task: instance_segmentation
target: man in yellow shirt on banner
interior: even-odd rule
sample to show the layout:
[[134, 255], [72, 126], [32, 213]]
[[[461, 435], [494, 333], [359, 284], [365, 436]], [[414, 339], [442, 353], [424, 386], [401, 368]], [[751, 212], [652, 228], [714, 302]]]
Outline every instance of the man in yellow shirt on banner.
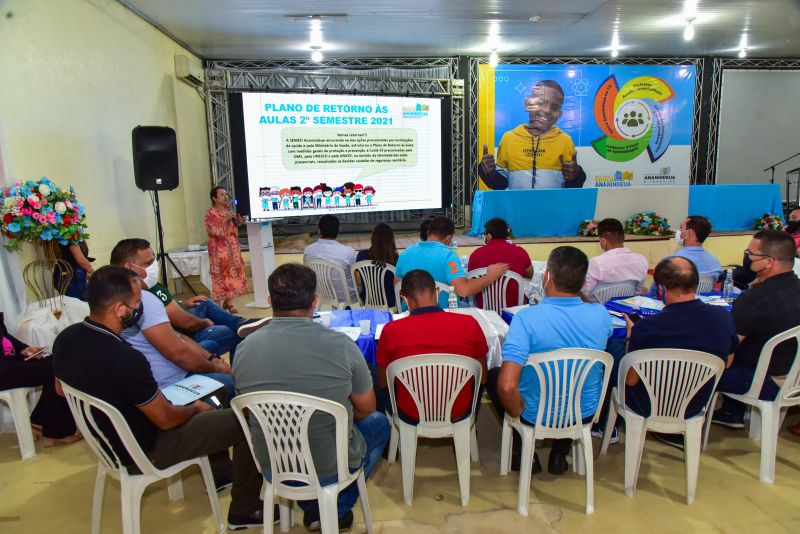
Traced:
[[483, 146], [483, 156], [479, 168], [479, 176], [490, 189], [581, 188], [585, 182], [586, 174], [577, 162], [577, 155], [573, 141], [569, 135], [554, 125], [561, 116], [564, 94], [560, 85], [552, 80], [542, 80], [535, 84], [530, 95], [525, 101], [525, 108], [529, 115], [529, 124], [522, 124], [504, 134], [501, 139], [496, 159], [490, 154], [487, 145]]

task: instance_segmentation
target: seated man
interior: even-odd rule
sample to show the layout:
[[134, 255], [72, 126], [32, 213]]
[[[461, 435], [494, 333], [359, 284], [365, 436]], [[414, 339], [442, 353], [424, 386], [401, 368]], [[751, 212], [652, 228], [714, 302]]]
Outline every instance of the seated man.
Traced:
[[[740, 394], [747, 392], [751, 385], [762, 348], [770, 338], [800, 324], [800, 281], [793, 271], [795, 252], [794, 240], [787, 232], [774, 230], [761, 230], [754, 235], [744, 254], [750, 261], [750, 269], [756, 273], [756, 280], [734, 301], [732, 315], [741, 344], [735, 352], [735, 362], [724, 372], [718, 385], [718, 391]], [[780, 388], [773, 378], [783, 377], [787, 374], [795, 358], [797, 343], [792, 339], [779, 344], [774, 350], [759, 399], [774, 400]], [[724, 396], [723, 406], [714, 415], [712, 422], [733, 428], [743, 428], [744, 404]]]
[[[317, 302], [315, 273], [309, 268], [298, 264], [284, 264], [277, 268], [268, 278], [269, 299], [275, 316], [267, 325], [248, 336], [240, 346], [234, 365], [234, 375], [238, 393], [272, 390], [306, 394], [327, 399], [344, 405], [350, 417], [348, 457], [350, 470], [363, 466], [365, 477], [370, 477], [388, 440], [390, 430], [389, 423], [384, 414], [375, 412], [375, 397], [370, 373], [361, 351], [350, 338], [316, 323], [312, 319]], [[334, 425], [332, 418], [314, 415], [309, 426], [309, 443], [321, 484], [330, 483], [336, 476]], [[352, 508], [359, 497], [356, 482], [338, 495], [339, 529], [349, 528], [353, 520]], [[265, 472], [266, 477], [270, 478], [268, 452], [258, 422], [251, 421], [254, 452]], [[319, 511], [316, 501], [297, 501], [304, 512], [304, 525], [310, 529], [319, 529]]]
[[647, 273], [648, 261], [643, 255], [633, 252], [624, 245], [624, 229], [622, 224], [618, 219], [608, 218], [599, 222], [597, 228], [599, 243], [603, 253], [590, 259], [585, 283], [582, 292], [588, 298], [598, 284], [617, 283], [627, 281], [637, 281], [636, 293], [641, 293]]
[[678, 231], [676, 231], [675, 238], [678, 244], [682, 248], [676, 251], [673, 256], [683, 257], [692, 261], [695, 265], [700, 276], [711, 275], [718, 278], [722, 271], [721, 265], [717, 258], [704, 249], [703, 244], [712, 231], [711, 223], [706, 217], [694, 215], [688, 217], [682, 222]]
[[[487, 268], [494, 263], [505, 263], [509, 265], [509, 270], [524, 278], [531, 278], [533, 274], [533, 267], [528, 253], [521, 247], [512, 243], [508, 240], [511, 233], [511, 229], [507, 222], [501, 218], [493, 218], [485, 223], [484, 234], [485, 245], [477, 249], [469, 256], [468, 271], [481, 268]], [[511, 280], [506, 291], [506, 303], [509, 307], [519, 305], [517, 284]], [[478, 307], [482, 304], [480, 294], [478, 300]]]
[[[529, 355], [564, 348], [583, 348], [604, 350], [613, 330], [610, 317], [603, 305], [583, 302], [580, 296], [588, 267], [588, 257], [576, 247], [562, 246], [554, 249], [549, 256], [543, 285], [546, 296], [539, 304], [522, 310], [514, 316], [503, 347], [503, 363], [499, 372], [490, 373], [487, 389], [502, 419], [504, 411], [514, 417], [520, 417], [523, 423], [533, 426], [536, 421], [540, 389], [535, 370], [525, 366]], [[602, 387], [603, 367], [595, 364], [586, 380], [580, 402], [583, 422], [589, 423], [603, 397]], [[548, 464], [548, 472], [562, 475], [568, 468], [566, 457], [571, 447], [571, 439], [560, 439], [553, 442]], [[534, 473], [540, 470], [538, 458], [534, 457]]]
[[[399, 257], [395, 272], [395, 284], [401, 283], [403, 275], [413, 270], [422, 269], [431, 274], [435, 281], [448, 285], [453, 286], [458, 296], [465, 297], [479, 293], [505, 273], [510, 266], [505, 263], [497, 263], [489, 266], [486, 275], [480, 278], [468, 279], [456, 254], [450, 247], [455, 230], [453, 222], [446, 217], [437, 217], [431, 220], [428, 230], [428, 240], [416, 243], [405, 250]], [[447, 309], [447, 296], [443, 294], [439, 296], [439, 306]]]
[[[134, 317], [138, 319], [130, 323], [122, 332], [122, 338], [147, 358], [154, 377], [160, 388], [173, 384], [191, 374], [202, 374], [220, 381], [226, 386], [229, 399], [234, 396], [233, 383], [230, 373], [230, 366], [220, 358], [221, 348], [213, 339], [205, 339], [197, 342], [173, 329], [165, 308], [160, 298], [145, 290], [141, 295], [141, 307], [135, 311]], [[128, 247], [124, 241], [113, 248], [111, 256], [112, 263], [121, 262], [119, 266], [128, 268], [135, 273], [143, 286], [147, 284], [147, 269], [130, 261], [125, 261], [124, 249]], [[153, 261], [152, 249], [138, 251], [134, 259], [138, 261], [149, 252], [149, 259]], [[151, 271], [156, 263], [152, 262], [149, 267]]]
[[[231, 502], [228, 517], [228, 530], [235, 530], [262, 526], [263, 521], [260, 495], [262, 483], [238, 420], [229, 409], [213, 410], [210, 405], [199, 401], [187, 406], [174, 406], [161, 394], [145, 357], [120, 338], [122, 330], [136, 321], [142, 293], [137, 275], [128, 269], [116, 266], [107, 266], [96, 270], [89, 282], [87, 292], [90, 314], [83, 322], [68, 327], [56, 338], [53, 348], [53, 359], [57, 379], [87, 394], [109, 403], [121, 412], [138, 443], [155, 466], [163, 469], [185, 460], [208, 454], [217, 487], [221, 489], [232, 481]], [[109, 439], [111, 447], [126, 466], [134, 463], [105, 416], [96, 416], [99, 427]], [[230, 446], [234, 448], [232, 466], [228, 451]]]
[[217, 345], [211, 345], [210, 351], [219, 354], [229, 353], [232, 361], [236, 347], [242, 338], [236, 333], [240, 326], [257, 327], [262, 320], [249, 320], [233, 315], [205, 296], [195, 296], [181, 303], [175, 299], [166, 286], [158, 281], [159, 266], [149, 241], [133, 238], [120, 241], [113, 249], [110, 260], [111, 264], [127, 267], [137, 273], [140, 277], [144, 288], [162, 301], [171, 324], [176, 329], [185, 333], [198, 343], [212, 341]]
[[[668, 348], [694, 350], [713, 354], [726, 361], [726, 367], [730, 367], [734, 362], [733, 354], [739, 343], [732, 316], [725, 308], [704, 303], [696, 297], [695, 293], [699, 280], [697, 269], [691, 261], [685, 258], [672, 257], [661, 260], [654, 270], [654, 283], [664, 288], [665, 307], [659, 314], [643, 318], [634, 324], [628, 319], [628, 351], [645, 349]], [[626, 402], [635, 412], [646, 417], [650, 414], [649, 397], [636, 372], [630, 369], [626, 378]], [[712, 388], [710, 383], [694, 397], [687, 407], [686, 418], [693, 417], [701, 412], [712, 393]], [[683, 450], [683, 436], [676, 434], [665, 434], [655, 433], [656, 438]], [[617, 383], [618, 362], [612, 374], [613, 385]]]
[[[350, 269], [356, 261], [357, 251], [351, 247], [339, 243], [336, 239], [339, 233], [339, 220], [336, 216], [328, 214], [320, 217], [318, 224], [318, 241], [306, 247], [303, 256], [304, 263], [310, 260], [319, 259], [329, 261], [342, 267], [345, 273], [345, 283], [352, 302], [357, 302], [356, 290]], [[336, 285], [337, 297], [341, 303], [347, 300], [341, 283], [338, 279], [338, 275], [334, 274], [334, 281]]]
[[[482, 369], [481, 384], [485, 383], [487, 375], [486, 360], [488, 349], [484, 333], [476, 320], [471, 316], [445, 312], [437, 305], [437, 293], [434, 280], [428, 272], [414, 269], [403, 278], [400, 293], [411, 313], [408, 317], [390, 322], [384, 326], [377, 348], [378, 375], [380, 387], [378, 393], [386, 407], [390, 407], [387, 385], [386, 368], [393, 362], [405, 357], [431, 353], [454, 354], [473, 358], [481, 362]], [[416, 406], [408, 392], [401, 385], [397, 391], [397, 404], [401, 418], [415, 424], [419, 419]], [[473, 389], [464, 387], [453, 404], [453, 416], [457, 421], [470, 413]]]

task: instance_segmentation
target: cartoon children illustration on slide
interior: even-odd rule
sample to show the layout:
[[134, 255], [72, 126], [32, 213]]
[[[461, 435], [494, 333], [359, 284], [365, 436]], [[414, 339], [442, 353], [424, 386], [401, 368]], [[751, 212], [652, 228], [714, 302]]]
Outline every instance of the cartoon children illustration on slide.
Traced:
[[333, 194], [334, 204], [336, 208], [340, 207], [344, 189], [341, 187], [337, 187], [337, 188], [333, 190]]
[[298, 186], [291, 186], [291, 191], [292, 209], [300, 209], [300, 198], [302, 193], [302, 189]]
[[280, 196], [280, 190], [278, 186], [273, 186], [269, 188], [270, 194], [270, 198], [272, 205], [272, 210], [276, 212], [279, 208]]
[[291, 193], [290, 189], [285, 188], [280, 190], [280, 194], [282, 209], [287, 210], [285, 209], [290, 209], [290, 203]]
[[270, 198], [269, 197], [269, 190], [270, 190], [269, 186], [259, 187], [259, 196], [261, 203], [262, 209], [267, 212]]
[[373, 187], [368, 185], [364, 187], [364, 192], [367, 205], [370, 206], [372, 205], [373, 197], [375, 194], [375, 190]]
[[346, 206], [350, 208], [353, 193], [353, 189], [354, 185], [352, 182], [347, 182], [343, 184], [344, 191], [344, 195]]
[[325, 184], [323, 183], [314, 187], [313, 196], [316, 208], [321, 208], [322, 205], [323, 191]]
[[324, 186], [323, 189], [323, 195], [325, 204], [325, 208], [330, 208], [332, 205], [332, 198], [331, 198], [333, 191], [329, 186]]
[[304, 187], [302, 193], [303, 193], [302, 204], [302, 209], [313, 209], [313, 189], [310, 187]]
[[355, 184], [354, 187], [354, 195], [356, 207], [361, 205], [361, 200], [363, 193], [363, 185], [361, 184]]

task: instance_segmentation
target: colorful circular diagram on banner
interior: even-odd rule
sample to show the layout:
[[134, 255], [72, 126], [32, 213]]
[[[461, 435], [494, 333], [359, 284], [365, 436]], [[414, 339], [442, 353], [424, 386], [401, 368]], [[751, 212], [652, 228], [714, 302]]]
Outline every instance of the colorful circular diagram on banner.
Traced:
[[598, 154], [607, 160], [617, 162], [631, 161], [647, 149], [651, 162], [658, 160], [666, 151], [670, 143], [672, 131], [672, 125], [669, 101], [675, 97], [675, 93], [665, 81], [657, 77], [645, 76], [634, 78], [618, 89], [615, 76], [611, 75], [602, 83], [595, 96], [594, 103], [594, 114], [596, 122], [605, 136], [592, 141], [592, 146]]

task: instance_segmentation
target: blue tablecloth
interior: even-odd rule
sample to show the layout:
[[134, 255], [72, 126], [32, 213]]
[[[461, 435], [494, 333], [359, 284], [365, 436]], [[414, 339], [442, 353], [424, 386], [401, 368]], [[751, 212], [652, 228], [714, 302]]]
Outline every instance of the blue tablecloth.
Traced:
[[331, 311], [331, 327], [359, 327], [359, 321], [364, 320], [370, 320], [370, 333], [367, 335], [360, 335], [356, 342], [365, 359], [368, 364], [375, 364], [376, 360], [376, 346], [375, 333], [378, 325], [387, 323], [392, 320], [392, 314], [388, 312], [380, 311], [372, 309], [354, 309], [352, 310], [335, 310]]
[[[614, 327], [612, 334], [611, 339], [624, 339], [626, 336], [626, 327]], [[501, 317], [506, 323], [510, 325], [513, 318], [514, 314], [507, 310], [502, 310]], [[607, 304], [606, 306], [609, 310], [613, 308], [609, 308]], [[618, 309], [613, 311], [619, 311]]]
[[468, 235], [477, 236], [482, 234], [486, 222], [495, 217], [501, 217], [509, 223], [516, 237], [535, 236], [576, 236], [580, 222], [594, 217], [598, 190], [592, 187], [583, 189], [559, 189], [484, 191], [475, 191], [472, 210], [472, 228]]
[[752, 230], [754, 221], [766, 213], [783, 215], [780, 185], [774, 184], [730, 184], [728, 185], [706, 185], [690, 186], [688, 215], [703, 215], [710, 220], [714, 231]]

